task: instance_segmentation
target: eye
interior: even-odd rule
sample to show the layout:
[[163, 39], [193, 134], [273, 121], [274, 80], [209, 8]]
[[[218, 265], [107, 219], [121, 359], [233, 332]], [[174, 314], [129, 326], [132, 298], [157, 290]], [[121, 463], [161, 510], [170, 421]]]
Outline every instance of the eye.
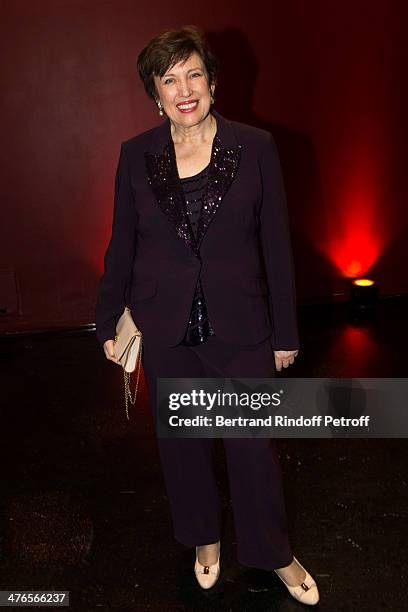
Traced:
[[168, 82], [174, 80], [170, 77], [166, 79], [165, 78], [164, 84], [167, 84]]
[[195, 76], [202, 76], [201, 73], [197, 72], [195, 74], [194, 72], [192, 76], [194, 77]]

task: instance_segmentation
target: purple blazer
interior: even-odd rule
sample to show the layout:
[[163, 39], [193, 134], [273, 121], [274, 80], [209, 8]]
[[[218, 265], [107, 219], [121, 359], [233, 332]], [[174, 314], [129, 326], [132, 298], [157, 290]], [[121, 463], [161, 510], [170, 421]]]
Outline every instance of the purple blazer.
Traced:
[[216, 335], [222, 340], [239, 346], [255, 344], [269, 337], [274, 350], [293, 350], [299, 347], [293, 265], [285, 193], [277, 150], [271, 134], [267, 131], [225, 118], [213, 109], [212, 113], [217, 122], [217, 132], [213, 142], [207, 185], [203, 195], [203, 205], [196, 239], [189, 223], [177, 167], [169, 120], [122, 143], [116, 175], [112, 233], [104, 259], [104, 272], [98, 285], [96, 311], [96, 335], [101, 346], [108, 339], [114, 339], [116, 323], [126, 304], [130, 307], [134, 321], [142, 332], [145, 340], [163, 346], [174, 346], [182, 340], [187, 326], [195, 288], [200, 273], [209, 316]]

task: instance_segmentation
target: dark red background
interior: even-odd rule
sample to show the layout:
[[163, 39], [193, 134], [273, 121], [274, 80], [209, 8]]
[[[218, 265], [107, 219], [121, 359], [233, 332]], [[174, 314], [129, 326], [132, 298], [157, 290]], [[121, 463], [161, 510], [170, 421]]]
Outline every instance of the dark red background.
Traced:
[[1, 158], [2, 218], [0, 280], [0, 323], [2, 331], [94, 322], [95, 294], [111, 229], [114, 175], [121, 142], [161, 121], [152, 102], [148, 100], [136, 73], [136, 58], [142, 47], [159, 31], [192, 23], [204, 28], [222, 64], [215, 106], [224, 116], [270, 129], [277, 140], [286, 182], [300, 302], [347, 298], [349, 277], [368, 273], [378, 280], [382, 296], [408, 291], [406, 188], [408, 104], [405, 28], [407, 13], [401, 4], [377, 0], [332, 2], [326, 0], [271, 2], [198, 3], [97, 0], [19, 0], [1, 3]]

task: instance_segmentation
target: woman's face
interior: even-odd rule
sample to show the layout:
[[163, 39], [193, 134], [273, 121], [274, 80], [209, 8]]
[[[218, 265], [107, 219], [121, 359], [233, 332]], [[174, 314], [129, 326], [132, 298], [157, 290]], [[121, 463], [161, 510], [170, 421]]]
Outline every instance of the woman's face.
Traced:
[[206, 117], [210, 109], [211, 101], [208, 79], [203, 62], [195, 51], [183, 64], [179, 62], [172, 67], [161, 77], [154, 77], [158, 99], [161, 103], [164, 111], [171, 121], [182, 127], [189, 127], [197, 124]]

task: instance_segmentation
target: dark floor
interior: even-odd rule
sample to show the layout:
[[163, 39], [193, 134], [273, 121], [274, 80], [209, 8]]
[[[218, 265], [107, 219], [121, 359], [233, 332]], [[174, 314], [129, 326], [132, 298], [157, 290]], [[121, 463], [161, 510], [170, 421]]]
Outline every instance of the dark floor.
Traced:
[[[236, 560], [233, 522], [221, 440], [216, 440], [217, 470], [224, 511], [221, 576], [216, 588], [207, 593], [196, 586], [192, 568], [195, 553], [174, 541], [170, 517], [144, 381], [130, 425], [124, 417], [120, 368], [105, 359], [93, 332], [69, 331], [0, 338], [2, 415], [1, 422], [0, 590], [70, 590], [71, 609], [88, 612], [100, 608], [118, 611], [197, 611], [202, 610], [249, 611], [298, 610], [307, 608], [294, 601], [274, 574], [240, 566]], [[406, 610], [408, 477], [406, 440], [280, 439], [278, 443], [283, 469], [292, 546], [297, 557], [319, 582], [321, 598], [319, 608], [326, 611]], [[376, 317], [365, 322], [350, 321], [344, 305], [302, 307], [300, 314], [302, 350], [295, 365], [282, 375], [297, 377], [407, 377], [407, 296], [381, 301]]]

